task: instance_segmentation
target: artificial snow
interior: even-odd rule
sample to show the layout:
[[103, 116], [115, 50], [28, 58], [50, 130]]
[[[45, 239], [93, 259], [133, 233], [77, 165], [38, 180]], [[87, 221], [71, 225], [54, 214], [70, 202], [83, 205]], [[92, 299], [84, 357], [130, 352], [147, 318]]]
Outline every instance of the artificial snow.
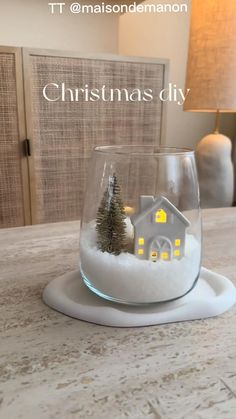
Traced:
[[117, 256], [98, 250], [96, 243], [96, 232], [94, 222], [84, 226], [81, 236], [80, 249], [81, 268], [84, 275], [94, 288], [106, 295], [115, 299], [130, 303], [141, 303], [160, 302], [176, 298], [182, 296], [190, 290], [199, 274], [201, 253], [200, 244], [193, 235], [186, 234], [185, 255], [181, 260], [174, 259], [170, 261], [164, 261], [160, 260], [155, 263], [151, 261], [138, 259], [135, 255], [128, 253], [122, 253]]

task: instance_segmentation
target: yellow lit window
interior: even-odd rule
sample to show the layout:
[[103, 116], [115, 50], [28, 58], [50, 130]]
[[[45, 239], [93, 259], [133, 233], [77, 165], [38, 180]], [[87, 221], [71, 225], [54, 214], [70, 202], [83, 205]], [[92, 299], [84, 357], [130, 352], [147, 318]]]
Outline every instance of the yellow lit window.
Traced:
[[174, 256], [176, 257], [180, 256], [180, 250], [179, 249], [174, 251]]
[[181, 240], [180, 239], [176, 239], [175, 242], [175, 246], [178, 247], [181, 245]]
[[155, 222], [158, 223], [166, 223], [167, 221], [167, 213], [162, 209], [158, 209], [160, 210], [156, 211], [155, 216]]
[[161, 259], [166, 260], [170, 259], [169, 258], [169, 256], [168, 252], [162, 252], [161, 255]]
[[143, 255], [144, 254], [144, 250], [142, 249], [138, 249], [138, 253], [139, 255]]
[[144, 245], [145, 242], [143, 237], [140, 237], [138, 240], [138, 244], [140, 245]]
[[158, 254], [158, 253], [154, 251], [152, 252], [151, 253], [151, 257], [153, 258], [157, 258]]

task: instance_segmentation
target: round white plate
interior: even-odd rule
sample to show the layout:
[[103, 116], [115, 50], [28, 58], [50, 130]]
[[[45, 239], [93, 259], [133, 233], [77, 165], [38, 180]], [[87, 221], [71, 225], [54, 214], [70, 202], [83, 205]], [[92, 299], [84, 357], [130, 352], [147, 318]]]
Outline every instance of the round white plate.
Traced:
[[173, 302], [153, 304], [145, 306], [129, 306], [108, 301], [97, 296], [88, 289], [85, 285], [78, 270], [66, 274], [51, 281], [44, 290], [43, 295], [43, 300], [47, 305], [60, 312], [71, 317], [90, 322], [102, 325], [121, 327], [126, 327], [143, 326], [183, 321], [206, 318], [219, 315], [223, 313], [233, 306], [236, 300], [236, 289], [230, 280], [223, 276], [203, 268], [202, 267], [200, 277], [195, 287], [189, 294]]

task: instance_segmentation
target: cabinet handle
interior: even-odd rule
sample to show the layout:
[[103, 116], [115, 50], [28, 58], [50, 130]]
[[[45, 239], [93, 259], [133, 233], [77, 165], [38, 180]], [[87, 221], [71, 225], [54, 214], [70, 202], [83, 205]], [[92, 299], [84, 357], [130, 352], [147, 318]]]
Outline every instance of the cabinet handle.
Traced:
[[25, 155], [27, 156], [31, 156], [31, 141], [29, 139], [25, 139], [24, 141], [24, 145]]

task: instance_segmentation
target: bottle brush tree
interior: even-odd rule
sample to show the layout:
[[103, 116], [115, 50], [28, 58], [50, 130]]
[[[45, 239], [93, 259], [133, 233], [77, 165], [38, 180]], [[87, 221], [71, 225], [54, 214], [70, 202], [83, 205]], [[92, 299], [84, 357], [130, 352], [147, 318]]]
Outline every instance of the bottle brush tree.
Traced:
[[126, 233], [125, 214], [124, 207], [121, 196], [121, 192], [116, 175], [114, 174], [109, 177], [108, 185], [103, 197], [97, 213], [96, 225], [97, 235], [97, 243], [98, 247], [102, 252], [106, 252], [117, 255], [126, 250]]

